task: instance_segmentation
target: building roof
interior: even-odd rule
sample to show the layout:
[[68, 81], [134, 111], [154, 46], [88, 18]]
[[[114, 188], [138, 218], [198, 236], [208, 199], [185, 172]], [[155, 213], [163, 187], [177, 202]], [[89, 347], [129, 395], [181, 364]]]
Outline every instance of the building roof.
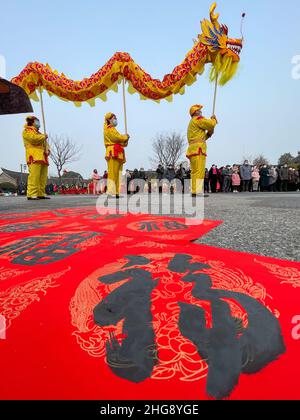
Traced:
[[15, 180], [18, 184], [22, 182], [27, 182], [27, 179], [29, 175], [28, 173], [24, 173], [13, 171], [3, 168], [1, 168], [4, 174], [11, 178]]
[[68, 178], [72, 178], [83, 179], [82, 175], [79, 173], [72, 171], [67, 171], [69, 172], [64, 172], [62, 176], [62, 179]]

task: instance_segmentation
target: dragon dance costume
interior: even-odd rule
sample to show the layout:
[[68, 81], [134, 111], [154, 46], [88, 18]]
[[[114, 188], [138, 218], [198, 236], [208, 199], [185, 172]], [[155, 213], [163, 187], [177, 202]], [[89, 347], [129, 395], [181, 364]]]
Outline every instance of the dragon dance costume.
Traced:
[[123, 165], [126, 161], [125, 156], [125, 152], [124, 148], [127, 147], [129, 136], [127, 135], [121, 135], [115, 127], [110, 122], [116, 115], [109, 113], [105, 115], [104, 132], [104, 143], [106, 150], [105, 158], [107, 162], [108, 170], [108, 174], [107, 193], [110, 195], [119, 195], [120, 191], [120, 179], [123, 169]]
[[188, 127], [188, 132], [187, 134], [189, 146], [185, 156], [190, 160], [191, 172], [191, 192], [193, 195], [202, 193], [203, 189], [205, 173], [205, 169], [207, 153], [207, 149], [206, 140], [211, 137], [214, 131], [217, 121], [215, 118], [207, 119], [197, 114], [204, 107], [201, 105], [193, 105], [190, 110], [191, 120]]
[[229, 38], [229, 27], [219, 22], [219, 13], [215, 13], [216, 3], [210, 8], [210, 20], [204, 19], [201, 23], [201, 32], [194, 41], [194, 46], [185, 56], [184, 60], [160, 80], [152, 77], [136, 63], [127, 52], [117, 52], [96, 72], [91, 76], [80, 81], [71, 80], [64, 74], [52, 69], [49, 65], [30, 61], [20, 74], [12, 79], [13, 83], [23, 88], [31, 98], [38, 100], [37, 93], [41, 88], [62, 99], [74, 102], [76, 106], [80, 106], [83, 102], [88, 102], [91, 106], [95, 106], [95, 100], [99, 98], [106, 101], [109, 90], [118, 91], [118, 85], [124, 78], [128, 83], [128, 91], [131, 95], [136, 92], [140, 95], [141, 99], [150, 99], [158, 102], [164, 99], [170, 102], [175, 94], [184, 94], [186, 86], [191, 86], [197, 79], [197, 75], [202, 75], [207, 64], [211, 63], [210, 81], [214, 82], [218, 78], [219, 85], [224, 85], [233, 78], [237, 70], [243, 45], [243, 39]]
[[27, 188], [27, 198], [41, 198], [46, 196], [45, 191], [48, 175], [48, 168], [49, 164], [48, 159], [49, 153], [49, 146], [45, 135], [40, 133], [35, 126], [30, 126], [26, 124], [23, 131], [23, 138], [26, 154], [26, 160], [29, 170], [29, 174]]

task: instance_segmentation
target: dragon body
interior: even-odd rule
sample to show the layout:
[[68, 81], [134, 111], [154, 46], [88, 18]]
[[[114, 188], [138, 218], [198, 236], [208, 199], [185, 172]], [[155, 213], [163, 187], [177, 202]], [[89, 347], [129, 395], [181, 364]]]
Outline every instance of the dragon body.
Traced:
[[106, 101], [106, 94], [110, 89], [118, 91], [118, 85], [123, 79], [127, 80], [129, 93], [139, 92], [141, 98], [157, 101], [164, 99], [171, 100], [174, 94], [184, 94], [185, 86], [189, 86], [196, 81], [196, 76], [203, 73], [206, 64], [212, 64], [210, 76], [211, 82], [217, 78], [220, 85], [227, 83], [235, 74], [240, 58], [240, 54], [242, 47], [242, 39], [228, 39], [228, 28], [218, 22], [219, 14], [215, 14], [216, 4], [215, 2], [210, 9], [210, 20], [204, 19], [201, 23], [202, 32], [194, 42], [194, 47], [188, 53], [182, 63], [176, 67], [170, 74], [165, 75], [162, 80], [154, 79], [137, 64], [128, 53], [122, 52], [115, 53], [109, 61], [93, 75], [80, 81], [71, 80], [64, 75], [52, 70], [50, 66], [35, 62], [29, 63], [18, 76], [12, 79], [13, 83], [22, 87], [31, 98], [38, 100], [35, 90], [44, 89], [51, 95], [55, 95], [61, 99], [74, 102], [78, 107], [83, 102], [87, 102], [94, 107], [96, 97]]

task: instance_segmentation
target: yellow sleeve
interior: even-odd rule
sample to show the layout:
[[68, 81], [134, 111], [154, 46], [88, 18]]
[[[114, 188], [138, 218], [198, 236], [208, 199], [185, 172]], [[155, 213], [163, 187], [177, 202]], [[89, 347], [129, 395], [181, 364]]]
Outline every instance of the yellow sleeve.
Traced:
[[109, 140], [114, 143], [126, 143], [128, 140], [128, 135], [122, 135], [114, 128], [109, 128], [108, 130], [107, 128], [107, 133], [106, 133]]
[[216, 125], [217, 124], [215, 119], [211, 119], [201, 118], [203, 119], [195, 120], [197, 126], [202, 129], [205, 130], [206, 130], [211, 133], [213, 132]]
[[39, 145], [44, 142], [45, 142], [46, 138], [44, 134], [40, 134], [31, 132], [25, 130], [23, 133], [23, 138], [29, 142], [34, 145]]

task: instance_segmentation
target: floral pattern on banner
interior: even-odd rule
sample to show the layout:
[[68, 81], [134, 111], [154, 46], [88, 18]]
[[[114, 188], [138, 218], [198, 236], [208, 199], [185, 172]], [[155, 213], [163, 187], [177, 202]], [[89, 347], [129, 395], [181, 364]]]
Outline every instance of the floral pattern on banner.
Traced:
[[41, 300], [41, 296], [45, 296], [47, 292], [47, 289], [59, 287], [59, 284], [55, 280], [61, 277], [70, 270], [70, 267], [62, 271], [34, 279], [22, 284], [9, 288], [4, 291], [0, 291], [0, 314], [6, 318], [6, 328], [10, 327], [13, 320], [20, 316], [22, 312], [26, 309], [33, 303]]
[[293, 267], [284, 267], [274, 264], [263, 262], [255, 258], [254, 261], [255, 262], [267, 268], [269, 272], [275, 276], [276, 277], [282, 280], [280, 284], [288, 284], [295, 288], [296, 288], [300, 287], [300, 271], [297, 269]]

